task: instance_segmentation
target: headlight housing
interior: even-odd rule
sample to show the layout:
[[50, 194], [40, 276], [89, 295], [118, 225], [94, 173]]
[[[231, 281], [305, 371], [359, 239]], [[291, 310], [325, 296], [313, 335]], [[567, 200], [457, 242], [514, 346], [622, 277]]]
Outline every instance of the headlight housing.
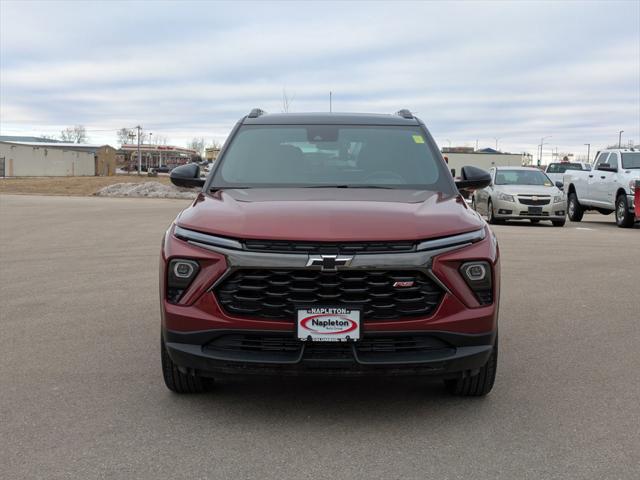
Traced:
[[197, 275], [200, 269], [198, 262], [188, 259], [173, 259], [168, 263], [167, 270], [167, 299], [172, 303], [178, 303], [184, 292], [186, 290]]
[[500, 192], [497, 196], [498, 200], [510, 202], [514, 203], [515, 201], [515, 199], [513, 195], [507, 194]]
[[557, 195], [553, 197], [553, 202], [556, 203], [562, 203], [564, 200], [564, 196], [562, 195]]
[[473, 261], [463, 263], [460, 267], [460, 273], [469, 287], [474, 293], [478, 301], [482, 305], [488, 305], [493, 303], [492, 272], [491, 265], [485, 261]]

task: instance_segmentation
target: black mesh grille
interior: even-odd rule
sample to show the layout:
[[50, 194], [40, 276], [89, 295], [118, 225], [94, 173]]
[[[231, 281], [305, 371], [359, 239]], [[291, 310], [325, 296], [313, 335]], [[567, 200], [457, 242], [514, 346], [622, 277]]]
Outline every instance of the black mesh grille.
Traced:
[[524, 198], [519, 197], [518, 199], [520, 203], [524, 205], [537, 206], [546, 205], [550, 203], [550, 198], [540, 198], [536, 200]]
[[493, 303], [493, 298], [492, 291], [493, 290], [490, 289], [486, 290], [478, 290], [475, 292], [479, 302], [482, 305], [488, 305], [492, 303]]
[[316, 242], [305, 242], [262, 240], [245, 240], [244, 245], [245, 249], [252, 251], [273, 252], [292, 253], [290, 252], [311, 253], [327, 253], [338, 254], [400, 252], [409, 252], [415, 250], [415, 242], [344, 242], [340, 243]]
[[[216, 288], [217, 297], [223, 309], [231, 315], [244, 315], [268, 319], [287, 319], [294, 321], [296, 317], [296, 309], [301, 306], [321, 305], [362, 309], [362, 320], [394, 319], [429, 315], [438, 307], [443, 295], [442, 289], [423, 273], [414, 271], [340, 270], [333, 272], [323, 272], [315, 270], [261, 270], [248, 269], [235, 271]], [[397, 282], [404, 282], [404, 286], [393, 286]]]

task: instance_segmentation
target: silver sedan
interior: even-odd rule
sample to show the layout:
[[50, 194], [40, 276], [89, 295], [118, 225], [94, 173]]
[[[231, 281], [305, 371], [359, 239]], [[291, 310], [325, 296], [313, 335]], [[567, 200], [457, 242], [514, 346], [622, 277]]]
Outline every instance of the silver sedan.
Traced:
[[492, 183], [484, 189], [474, 192], [472, 199], [472, 207], [478, 212], [487, 216], [489, 223], [496, 224], [501, 223], [506, 220], [530, 220], [533, 224], [542, 220], [551, 221], [554, 226], [564, 226], [566, 215], [566, 200], [560, 181], [555, 184], [542, 171], [529, 167], [497, 167], [490, 170]]

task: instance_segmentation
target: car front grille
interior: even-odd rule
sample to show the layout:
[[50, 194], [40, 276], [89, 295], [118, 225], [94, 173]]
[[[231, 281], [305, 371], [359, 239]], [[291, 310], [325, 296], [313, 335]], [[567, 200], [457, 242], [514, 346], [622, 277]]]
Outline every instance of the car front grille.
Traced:
[[304, 242], [288, 241], [266, 240], [245, 240], [243, 243], [245, 249], [250, 251], [288, 253], [337, 254], [374, 253], [401, 252], [410, 252], [416, 250], [416, 244], [410, 241], [384, 242]]
[[534, 206], [538, 206], [547, 205], [551, 202], [550, 197], [539, 197], [536, 199], [524, 197], [519, 196], [518, 199], [521, 204], [525, 205]]
[[522, 216], [549, 216], [549, 212], [536, 212], [524, 211], [520, 211], [519, 215]]
[[[283, 319], [295, 321], [298, 308], [308, 306], [322, 306], [343, 307], [361, 310], [362, 320], [390, 320], [408, 317], [424, 317], [433, 313], [442, 300], [443, 290], [425, 274], [419, 271], [343, 270], [324, 272], [316, 270], [240, 269], [229, 275], [214, 290], [222, 308], [230, 315], [242, 315], [266, 319]], [[394, 285], [402, 281], [404, 286]]]

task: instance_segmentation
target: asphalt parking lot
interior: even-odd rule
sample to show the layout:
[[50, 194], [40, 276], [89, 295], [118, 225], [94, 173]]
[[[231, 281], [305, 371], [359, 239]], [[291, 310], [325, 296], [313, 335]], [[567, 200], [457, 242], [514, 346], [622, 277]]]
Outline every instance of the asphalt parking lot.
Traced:
[[207, 396], [177, 396], [164, 388], [159, 362], [158, 254], [162, 232], [187, 201], [72, 197], [0, 196], [0, 320], [2, 327], [0, 383], [0, 479], [45, 478], [185, 478], [452, 479], [461, 478], [496, 479], [637, 479], [640, 469], [640, 229], [617, 229], [612, 218], [588, 214], [580, 225], [568, 222], [566, 228], [526, 224], [495, 227], [502, 253], [501, 347], [496, 388], [485, 399], [461, 399], [448, 396], [440, 385], [419, 381], [367, 380], [263, 380], [223, 384]]

